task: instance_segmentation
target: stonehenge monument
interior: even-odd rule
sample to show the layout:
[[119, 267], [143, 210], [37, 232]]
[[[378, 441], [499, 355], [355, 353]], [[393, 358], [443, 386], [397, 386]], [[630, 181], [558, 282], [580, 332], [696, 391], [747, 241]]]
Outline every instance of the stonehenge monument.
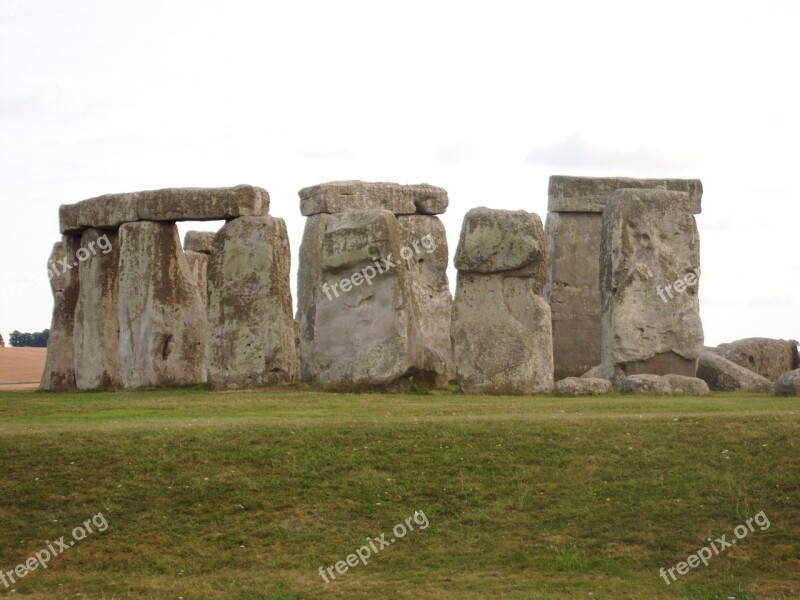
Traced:
[[[699, 309], [700, 243], [694, 215], [700, 213], [703, 189], [700, 180], [607, 178], [551, 176], [546, 227], [535, 213], [479, 207], [466, 212], [453, 261], [457, 271], [455, 299], [448, 288], [448, 238], [439, 216], [448, 209], [448, 192], [433, 185], [337, 181], [300, 189], [300, 213], [307, 218], [299, 254], [296, 315], [292, 315], [289, 238], [284, 220], [269, 216], [270, 198], [265, 189], [248, 185], [223, 188], [176, 188], [106, 195], [59, 207], [61, 240], [54, 245], [47, 264], [54, 304], [46, 365], [40, 388], [46, 391], [153, 388], [205, 384], [214, 389], [237, 389], [306, 383], [347, 390], [402, 390], [414, 385], [444, 389], [454, 379], [465, 394], [524, 394], [591, 395], [616, 389], [624, 393], [705, 395], [710, 391], [743, 390], [796, 394], [800, 359], [797, 342], [754, 337], [705, 348]], [[219, 232], [188, 231], [181, 247], [176, 222], [226, 220]]]
[[482, 208], [469, 210], [464, 219], [455, 258], [455, 265], [458, 271], [456, 294], [452, 311], [451, 336], [458, 382], [464, 392], [470, 394], [531, 394], [551, 391], [553, 387], [552, 331], [550, 309], [546, 301], [540, 296], [546, 278], [546, 249], [541, 219], [533, 213]]
[[581, 375], [601, 363], [601, 310], [600, 265], [596, 257], [600, 257], [603, 213], [610, 196], [616, 189], [661, 189], [688, 193], [692, 214], [701, 213], [702, 185], [699, 180], [609, 178], [550, 176], [548, 193], [548, 212], [546, 226], [549, 266], [544, 296], [551, 306], [553, 324], [554, 370], [556, 379]]
[[345, 181], [318, 185], [300, 190], [301, 211], [307, 218], [300, 254], [298, 273], [298, 307], [296, 317], [300, 324], [300, 349], [303, 381], [334, 388], [401, 388], [413, 382], [444, 388], [453, 375], [452, 357], [448, 335], [451, 301], [446, 272], [448, 253], [444, 228], [436, 215], [445, 212], [448, 202], [447, 191], [433, 186]]
[[[227, 188], [177, 188], [106, 195], [59, 207], [61, 242], [55, 245], [49, 266], [55, 303], [47, 361], [40, 390], [156, 388], [207, 383], [209, 369], [213, 373], [212, 384], [219, 387], [243, 387], [276, 381], [297, 382], [300, 369], [288, 285], [288, 240], [282, 220], [268, 217], [269, 196], [265, 189], [244, 185]], [[192, 232], [186, 236], [186, 251], [181, 247], [176, 221], [224, 220], [230, 229], [243, 228], [242, 221], [255, 218], [270, 234], [236, 239], [232, 247], [213, 234]], [[248, 292], [259, 298], [247, 313], [219, 309], [218, 300], [228, 302], [232, 294]], [[230, 252], [243, 257], [234, 261], [242, 280], [230, 282]], [[220, 264], [223, 272], [212, 281], [206, 284], [206, 269]], [[269, 319], [256, 334], [246, 328], [254, 318]], [[252, 366], [256, 358], [261, 371]], [[262, 260], [272, 253], [274, 260]]]

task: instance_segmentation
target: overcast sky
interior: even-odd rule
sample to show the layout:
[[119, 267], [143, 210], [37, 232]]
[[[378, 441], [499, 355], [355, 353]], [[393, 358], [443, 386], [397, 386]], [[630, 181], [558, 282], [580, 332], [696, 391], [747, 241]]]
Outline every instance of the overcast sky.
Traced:
[[312, 184], [343, 179], [434, 184], [448, 189], [451, 206], [444, 217], [452, 258], [464, 212], [476, 206], [533, 211], [546, 218], [548, 178], [550, 174], [698, 178], [704, 183], [703, 213], [697, 217], [702, 251], [701, 310], [708, 345], [754, 335], [800, 339], [800, 181], [796, 175], [800, 158], [800, 3], [794, 1], [724, 2], [565, 1], [553, 2], [321, 1], [265, 2], [0, 0], [0, 334], [49, 328], [52, 304], [45, 266], [53, 243], [58, 240], [58, 206], [101, 194], [178, 186], [225, 186], [247, 183], [267, 188], [272, 198], [271, 214], [287, 221], [293, 255], [292, 289], [303, 225], [296, 191]]

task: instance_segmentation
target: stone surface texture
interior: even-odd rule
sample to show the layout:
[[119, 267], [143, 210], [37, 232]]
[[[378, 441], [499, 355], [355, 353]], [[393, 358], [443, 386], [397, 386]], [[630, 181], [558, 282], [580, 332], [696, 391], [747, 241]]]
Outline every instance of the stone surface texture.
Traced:
[[768, 379], [713, 352], [703, 351], [699, 358], [697, 376], [705, 381], [712, 391], [733, 391], [737, 390], [773, 392], [773, 383]]
[[718, 348], [722, 356], [741, 366], [751, 370], [774, 382], [785, 372], [800, 368], [800, 361], [796, 342], [784, 340], [763, 338], [748, 338], [728, 343], [720, 344]]
[[427, 184], [405, 185], [381, 182], [339, 181], [316, 185], [300, 190], [301, 212], [305, 217], [321, 213], [334, 214], [360, 210], [385, 209], [396, 215], [421, 214], [433, 215], [444, 213], [448, 205], [448, 196], [446, 190]]
[[555, 385], [555, 394], [562, 396], [596, 395], [609, 393], [613, 391], [613, 387], [610, 381], [602, 378], [593, 378], [583, 377], [579, 378], [573, 377], [569, 377], [558, 381]]
[[784, 373], [778, 377], [774, 385], [774, 391], [777, 396], [800, 396], [800, 369], [795, 369]]
[[604, 212], [608, 199], [617, 189], [655, 189], [687, 193], [691, 212], [698, 215], [701, 211], [703, 188], [701, 180], [669, 179], [638, 179], [623, 177], [598, 178], [594, 177], [550, 176], [548, 193], [548, 210], [558, 212], [589, 212], [600, 213]]

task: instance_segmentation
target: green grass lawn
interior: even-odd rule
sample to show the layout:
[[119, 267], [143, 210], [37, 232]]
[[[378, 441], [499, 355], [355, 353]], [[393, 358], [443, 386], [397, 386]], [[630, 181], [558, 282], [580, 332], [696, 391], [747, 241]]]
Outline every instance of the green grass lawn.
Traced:
[[[230, 393], [180, 389], [166, 392], [59, 394], [0, 392], [0, 570], [6, 573], [61, 536], [70, 541], [73, 528], [102, 511], [108, 530], [92, 533], [7, 589], [0, 582], [0, 598], [159, 598], [260, 600], [336, 598], [478, 599], [615, 599], [694, 598], [700, 600], [800, 598], [800, 400], [763, 395], [727, 394], [704, 398], [607, 396], [602, 398], [472, 397], [455, 394], [338, 394], [294, 390]], [[668, 586], [658, 574], [724, 534], [730, 541], [735, 527], [762, 510], [771, 522]], [[386, 534], [419, 510], [429, 524], [423, 531], [413, 520], [414, 530], [359, 565], [326, 584], [317, 570], [343, 560], [370, 539]]]

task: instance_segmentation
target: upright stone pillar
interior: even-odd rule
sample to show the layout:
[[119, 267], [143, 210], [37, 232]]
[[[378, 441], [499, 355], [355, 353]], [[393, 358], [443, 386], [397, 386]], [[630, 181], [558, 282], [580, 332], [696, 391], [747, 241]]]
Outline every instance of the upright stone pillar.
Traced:
[[120, 363], [122, 383], [125, 388], [164, 387], [206, 383], [205, 355], [207, 322], [200, 295], [192, 279], [175, 224], [146, 221], [122, 224], [119, 231], [120, 255], [119, 280]]
[[204, 307], [207, 307], [208, 298], [207, 283], [207, 272], [209, 257], [211, 253], [215, 232], [188, 231], [184, 238], [184, 250], [193, 280], [195, 283], [200, 294]]
[[458, 382], [464, 392], [470, 394], [530, 394], [552, 391], [553, 385], [552, 330], [549, 306], [540, 295], [546, 275], [546, 254], [543, 228], [538, 215], [521, 211], [495, 210], [481, 207], [469, 211], [464, 220], [454, 263], [458, 270], [457, 289], [452, 311], [451, 336]]
[[79, 265], [80, 291], [75, 315], [74, 339], [77, 388], [81, 390], [104, 389], [115, 389], [122, 386], [119, 357], [119, 313], [118, 300], [119, 266], [119, 237], [116, 231], [102, 231], [91, 228], [84, 231], [81, 240], [81, 252], [84, 259]]
[[290, 270], [290, 249], [284, 220], [269, 216], [237, 218], [226, 224], [215, 236], [208, 264], [208, 318], [209, 332], [206, 359], [209, 382], [215, 388], [237, 389], [296, 383], [300, 380], [300, 364], [289, 282]]
[[451, 298], [446, 277], [447, 247], [443, 226], [435, 215], [445, 212], [448, 202], [446, 190], [428, 185], [407, 185], [345, 181], [318, 185], [300, 191], [301, 212], [308, 217], [301, 247], [298, 274], [298, 306], [303, 380], [333, 387], [364, 389], [404, 387], [412, 381], [444, 388], [454, 373], [448, 332]]
[[698, 180], [608, 178], [551, 176], [549, 186], [546, 231], [549, 261], [548, 279], [544, 295], [550, 306], [552, 315], [555, 379], [581, 375], [601, 362], [601, 299], [599, 277], [603, 211], [611, 194], [618, 188], [641, 189], [659, 189], [684, 192], [688, 193], [691, 212], [698, 214], [701, 206], [702, 183]]
[[604, 377], [617, 381], [630, 375], [645, 374], [662, 375], [673, 374], [695, 377], [698, 358], [703, 349], [703, 331], [699, 311], [698, 293], [700, 270], [699, 236], [694, 216], [692, 199], [686, 193], [641, 189], [618, 189], [609, 197], [603, 217], [602, 243], [600, 252], [602, 312], [601, 370]]
[[61, 242], [55, 243], [48, 262], [48, 274], [54, 299], [54, 306], [50, 329], [45, 368], [39, 389], [43, 391], [68, 391], [76, 389], [75, 365], [75, 356], [73, 338], [76, 308], [80, 291], [80, 285], [76, 253], [80, 246], [81, 235], [65, 234]]

